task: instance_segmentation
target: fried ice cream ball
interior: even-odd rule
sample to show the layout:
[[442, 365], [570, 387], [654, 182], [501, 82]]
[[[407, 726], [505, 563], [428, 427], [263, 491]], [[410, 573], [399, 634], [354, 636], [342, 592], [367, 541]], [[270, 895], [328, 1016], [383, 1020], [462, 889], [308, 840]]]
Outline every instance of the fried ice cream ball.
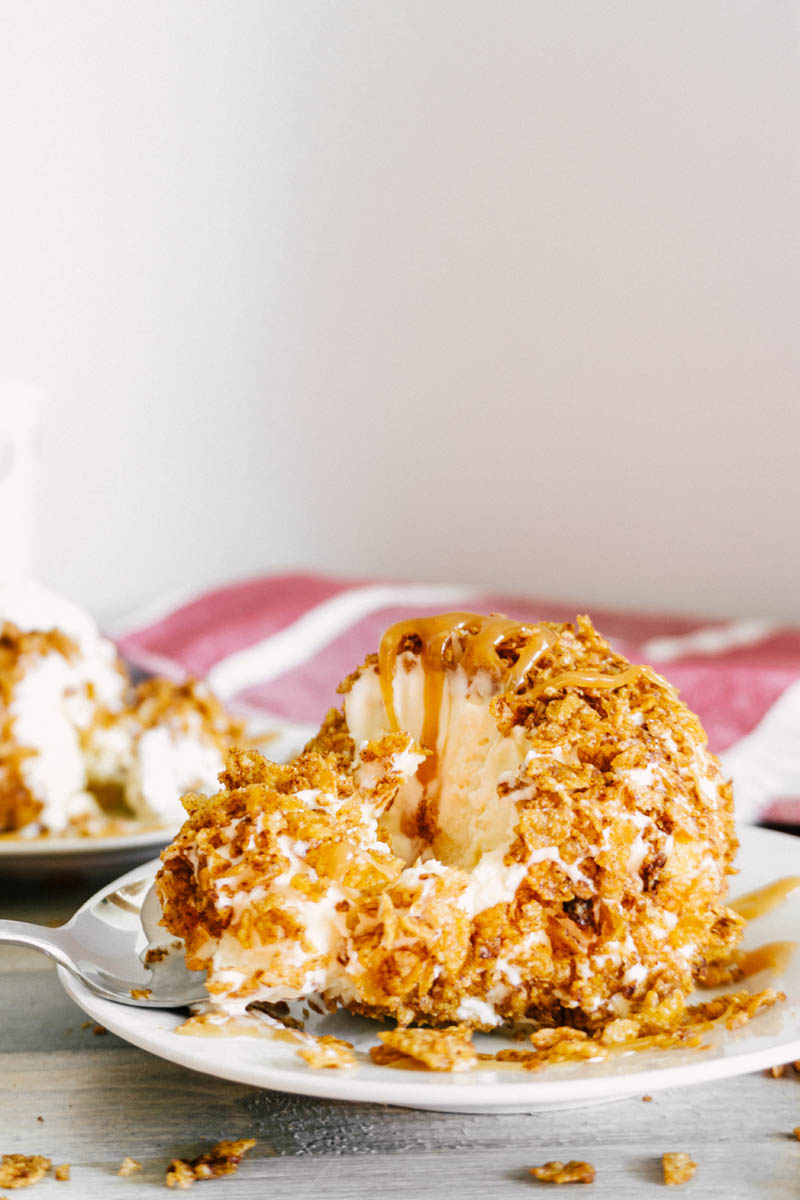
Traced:
[[189, 820], [163, 856], [157, 887], [168, 931], [185, 939], [188, 966], [207, 969], [211, 1011], [236, 1015], [254, 1001], [291, 1000], [318, 994], [330, 1005], [410, 1024], [489, 1028], [529, 1021], [596, 1031], [613, 1020], [646, 1012], [650, 1027], [679, 1020], [696, 971], [729, 955], [740, 936], [742, 919], [724, 905], [726, 878], [736, 850], [731, 789], [707, 748], [702, 727], [669, 684], [649, 668], [630, 666], [581, 616], [575, 624], [521, 625], [503, 618], [458, 613], [400, 623], [386, 632], [379, 651], [341, 685], [344, 701], [296, 761], [280, 767], [252, 752], [231, 754], [220, 794], [184, 798]]

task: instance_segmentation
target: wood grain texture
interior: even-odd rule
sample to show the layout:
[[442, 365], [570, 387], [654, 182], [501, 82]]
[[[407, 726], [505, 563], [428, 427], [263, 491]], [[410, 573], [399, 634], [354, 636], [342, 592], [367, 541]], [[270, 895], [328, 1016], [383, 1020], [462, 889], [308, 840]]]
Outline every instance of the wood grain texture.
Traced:
[[[685, 1150], [699, 1163], [694, 1181], [676, 1193], [698, 1198], [796, 1197], [800, 1192], [800, 1144], [790, 1133], [800, 1122], [800, 1076], [790, 1074], [778, 1080], [759, 1074], [711, 1085], [595, 1107], [544, 1114], [494, 1116], [442, 1114], [290, 1096], [217, 1080], [149, 1056], [109, 1034], [99, 1037], [80, 1027], [85, 1017], [64, 994], [48, 961], [29, 951], [0, 947], [0, 1153], [41, 1153], [73, 1165], [68, 1185], [49, 1179], [25, 1196], [88, 1200], [142, 1200], [163, 1192], [165, 1167], [172, 1156], [195, 1156], [219, 1138], [256, 1137], [257, 1144], [235, 1177], [201, 1183], [198, 1200], [301, 1200], [316, 1197], [339, 1200], [361, 1197], [480, 1200], [530, 1196], [548, 1186], [531, 1181], [527, 1168], [550, 1159], [587, 1158], [598, 1173], [586, 1196], [630, 1200], [665, 1194], [659, 1159], [666, 1150]], [[49, 922], [66, 916], [93, 890], [80, 883], [53, 891], [0, 885], [0, 915]], [[126, 1179], [115, 1174], [126, 1154], [142, 1162], [143, 1171]]]

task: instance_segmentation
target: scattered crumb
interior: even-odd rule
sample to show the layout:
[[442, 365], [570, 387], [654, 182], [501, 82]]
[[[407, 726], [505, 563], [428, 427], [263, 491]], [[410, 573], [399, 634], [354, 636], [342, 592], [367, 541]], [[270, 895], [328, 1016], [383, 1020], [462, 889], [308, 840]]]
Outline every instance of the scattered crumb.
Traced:
[[126, 1155], [116, 1174], [121, 1177], [127, 1177], [141, 1170], [142, 1168], [141, 1163], [129, 1156]]
[[529, 1173], [542, 1182], [557, 1184], [582, 1183], [592, 1183], [595, 1179], [595, 1168], [587, 1162], [573, 1160], [566, 1163], [551, 1161], [540, 1166], [532, 1167]]
[[44, 1120], [43, 1116], [39, 1115], [38, 1117], [37, 1115], [37, 1122], [43, 1123], [45, 1121]]
[[296, 1052], [309, 1066], [315, 1069], [334, 1068], [349, 1068], [355, 1066], [357, 1061], [351, 1043], [330, 1036], [314, 1037], [310, 1045], [299, 1048]]
[[54, 1166], [54, 1176], [57, 1181], [70, 1181], [70, 1163], [64, 1163]]
[[652, 1100], [652, 1096], [648, 1094], [643, 1096], [641, 1098], [643, 1102], [651, 1102]]
[[151, 989], [147, 988], [138, 988], [134, 989], [130, 989], [130, 994], [133, 999], [148, 999], [152, 993]]
[[765, 1072], [766, 1075], [775, 1078], [779, 1078], [783, 1076], [786, 1069], [784, 1065], [769, 1067]]
[[165, 1182], [167, 1187], [186, 1189], [196, 1181], [218, 1177], [235, 1173], [245, 1153], [255, 1145], [255, 1139], [242, 1139], [237, 1141], [226, 1140], [215, 1143], [209, 1152], [189, 1162], [181, 1159], [173, 1159], [168, 1166]]
[[81, 1030], [85, 1030], [89, 1028], [92, 1024], [92, 1022], [87, 1020], [87, 1021], [82, 1022], [80, 1026]]
[[39, 1155], [28, 1156], [21, 1154], [4, 1154], [0, 1160], [0, 1186], [11, 1190], [30, 1186], [41, 1180], [49, 1170], [52, 1164], [50, 1159]]
[[401, 1028], [377, 1034], [384, 1045], [370, 1048], [370, 1056], [375, 1064], [393, 1067], [408, 1065], [407, 1060], [411, 1059], [415, 1067], [423, 1066], [435, 1071], [466, 1070], [478, 1064], [478, 1057], [472, 1045], [472, 1031], [461, 1026], [455, 1026], [447, 1029], [421, 1029]]
[[107, 1029], [103, 1026], [99, 1024], [94, 1024], [92, 1029], [93, 1035], [98, 1036], [104, 1035], [107, 1033]]
[[685, 1152], [667, 1152], [662, 1157], [662, 1163], [664, 1179], [664, 1183], [669, 1186], [675, 1186], [680, 1185], [692, 1179], [695, 1173], [697, 1164]]
[[799, 1142], [800, 1140], [800, 1125], [793, 1130], [793, 1135]]
[[192, 1165], [182, 1159], [172, 1159], [166, 1171], [165, 1182], [167, 1187], [185, 1190], [192, 1186], [196, 1179]]

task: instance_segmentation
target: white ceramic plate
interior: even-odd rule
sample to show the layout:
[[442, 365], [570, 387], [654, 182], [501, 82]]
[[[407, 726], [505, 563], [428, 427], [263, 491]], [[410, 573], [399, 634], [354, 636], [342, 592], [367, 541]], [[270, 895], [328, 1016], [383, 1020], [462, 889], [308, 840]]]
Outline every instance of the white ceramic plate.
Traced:
[[[15, 837], [10, 835], [0, 836], [0, 878], [33, 879], [49, 879], [86, 875], [110, 879], [116, 874], [151, 860], [170, 842], [182, 823], [182, 813], [178, 813], [173, 826], [138, 831], [132, 821], [131, 831], [113, 836], [83, 837], [60, 836], [36, 838]], [[287, 725], [276, 733], [271, 729], [263, 750], [280, 762], [296, 754], [314, 730], [307, 726]], [[262, 721], [248, 721], [249, 737], [267, 737]]]
[[[477, 1070], [453, 1074], [396, 1070], [367, 1063], [351, 1070], [312, 1070], [296, 1054], [292, 1045], [266, 1037], [206, 1038], [175, 1034], [185, 1014], [124, 1006], [99, 999], [59, 968], [62, 983], [69, 995], [89, 1016], [127, 1041], [165, 1059], [214, 1076], [266, 1088], [340, 1100], [363, 1101], [443, 1111], [478, 1112], [522, 1112], [582, 1106], [741, 1074], [800, 1058], [800, 949], [782, 975], [755, 975], [747, 984], [754, 991], [771, 984], [786, 992], [788, 1000], [759, 1014], [752, 1022], [734, 1031], [721, 1030], [703, 1039], [711, 1044], [708, 1050], [669, 1050], [630, 1053], [595, 1063], [556, 1064], [531, 1074], [519, 1069]], [[741, 829], [740, 872], [732, 892], [741, 895], [781, 876], [800, 873], [800, 839], [756, 828]], [[750, 947], [800, 936], [800, 894], [798, 890], [781, 906], [749, 925], [744, 944]], [[309, 1031], [330, 1033], [351, 1041], [359, 1051], [377, 1043], [375, 1022], [341, 1013], [321, 1018]], [[508, 1042], [498, 1035], [481, 1035], [474, 1039], [479, 1049], [496, 1050]], [[131, 874], [138, 879], [153, 874], [158, 864], [150, 864]]]

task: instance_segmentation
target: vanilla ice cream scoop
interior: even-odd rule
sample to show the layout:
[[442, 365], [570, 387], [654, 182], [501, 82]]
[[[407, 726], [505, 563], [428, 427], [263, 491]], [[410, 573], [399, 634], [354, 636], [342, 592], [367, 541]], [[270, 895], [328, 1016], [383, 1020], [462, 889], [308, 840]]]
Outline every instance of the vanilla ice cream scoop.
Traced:
[[115, 817], [177, 825], [183, 791], [214, 788], [224, 763], [225, 751], [243, 732], [205, 688], [197, 684], [147, 683], [134, 691], [113, 643], [102, 635], [89, 613], [31, 580], [0, 587], [0, 832], [15, 831], [22, 835], [105, 832], [109, 821], [109, 801]]

